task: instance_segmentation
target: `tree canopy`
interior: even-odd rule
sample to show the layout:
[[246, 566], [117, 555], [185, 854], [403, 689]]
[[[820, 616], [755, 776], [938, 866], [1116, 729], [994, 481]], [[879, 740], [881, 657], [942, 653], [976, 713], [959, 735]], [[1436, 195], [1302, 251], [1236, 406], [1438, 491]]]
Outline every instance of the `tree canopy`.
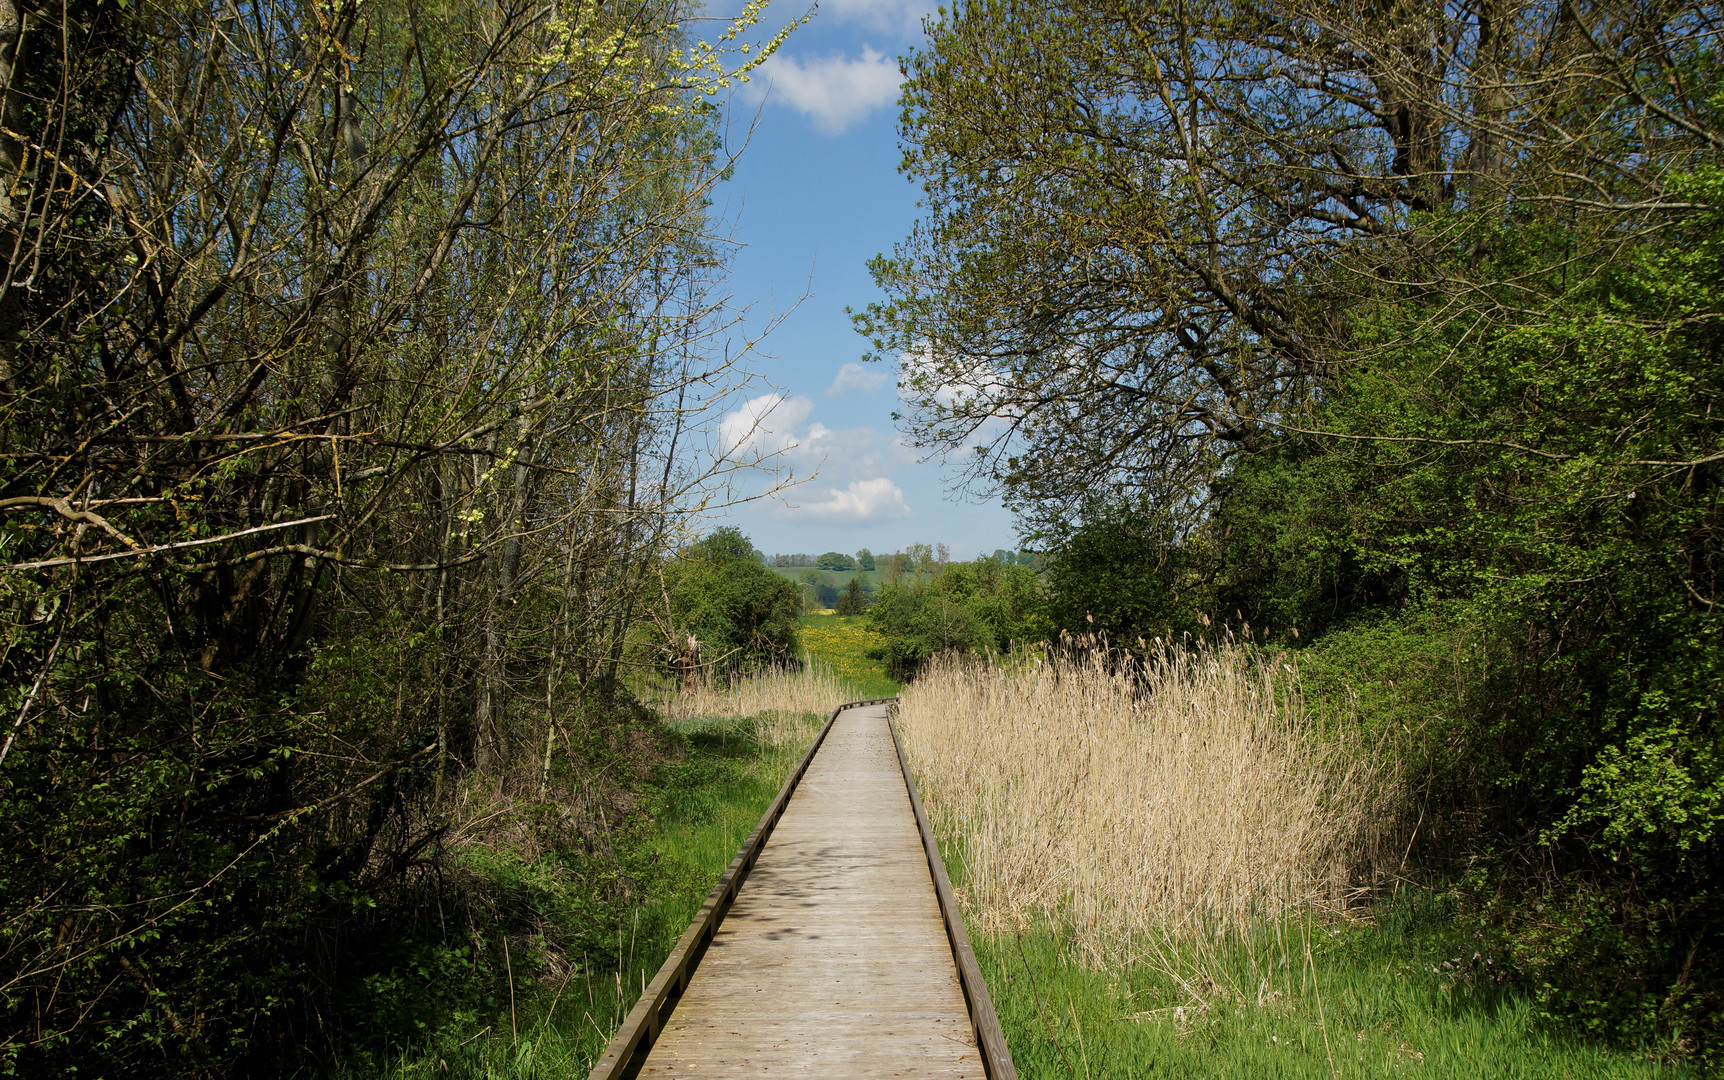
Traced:
[[[709, 96], [771, 52], [732, 45], [763, 4], [703, 43], [680, 0], [567, 5], [274, 2], [250, 4], [0, 0], [0, 693], [8, 718], [0, 761], [0, 1073], [180, 1076], [312, 1074], [384, 1059], [506, 989], [511, 933], [600, 962], [634, 880], [611, 841], [618, 790], [640, 779], [629, 752], [656, 738], [622, 686], [624, 642], [661, 600], [655, 573], [688, 511], [709, 500], [718, 466], [688, 456], [693, 395], [709, 403], [736, 388], [733, 362], [706, 349], [725, 318], [709, 290], [729, 250], [707, 217], [711, 190], [728, 169]], [[490, 843], [505, 820], [527, 843], [530, 884], [454, 869], [451, 843]], [[533, 816], [522, 807], [566, 796], [567, 813]]]
[[[1384, 304], [1404, 311], [1396, 330], [1456, 359], [1488, 329], [1522, 322], [1554, 284], [1523, 263], [1505, 229], [1553, 228], [1563, 239], [1549, 266], [1592, 275], [1626, 242], [1683, 229], [1702, 204], [1681, 177], [1717, 153], [1715, 10], [1703, 5], [1386, 3], [1327, 7], [1246, 0], [1170, 2], [974, 0], [931, 23], [929, 43], [906, 60], [904, 169], [927, 187], [927, 217], [873, 272], [888, 296], [856, 319], [882, 356], [903, 356], [916, 444], [972, 453], [970, 482], [1004, 494], [1038, 526], [1074, 520], [1092, 500], [1144, 499], [1189, 524], [1207, 503], [1211, 483], [1270, 434], [1305, 428], [1339, 374], [1381, 356], [1389, 341], [1369, 329]], [[1546, 415], [1534, 431], [1505, 416], [1492, 438], [1529, 447], [1555, 426]], [[1617, 461], [1657, 456], [1617, 445]]]
[[893, 679], [911, 679], [928, 659], [949, 651], [970, 652], [1002, 651], [1040, 640], [1045, 633], [1041, 618], [1041, 589], [1032, 569], [985, 558], [970, 562], [946, 562], [925, 576], [890, 582], [880, 588], [869, 611], [872, 628], [887, 640], [877, 653]]

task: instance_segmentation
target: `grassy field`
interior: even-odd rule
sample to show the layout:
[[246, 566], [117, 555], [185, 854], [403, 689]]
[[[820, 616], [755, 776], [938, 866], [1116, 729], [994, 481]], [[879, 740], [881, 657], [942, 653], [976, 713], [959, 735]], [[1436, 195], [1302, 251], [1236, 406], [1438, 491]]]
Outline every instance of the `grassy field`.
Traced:
[[886, 574], [880, 571], [829, 571], [805, 567], [769, 567], [772, 571], [800, 586], [804, 583], [804, 575], [811, 571], [817, 575], [819, 583], [830, 585], [841, 590], [846, 587], [852, 577], [858, 578], [870, 593], [877, 592]]
[[[822, 582], [842, 589], [852, 577], [858, 577], [867, 588], [876, 589], [891, 575], [885, 571], [831, 571], [808, 567], [768, 567], [774, 572], [798, 584], [802, 583], [804, 574], [812, 570]], [[925, 579], [930, 575], [927, 571], [920, 574], [901, 573], [899, 577], [906, 580], [918, 577]]]
[[751, 720], [685, 719], [672, 723], [686, 737], [687, 756], [668, 768], [660, 785], [649, 794], [656, 803], [656, 827], [644, 843], [654, 871], [650, 896], [618, 936], [619, 966], [598, 970], [573, 962], [560, 975], [535, 985], [519, 978], [514, 998], [491, 1024], [403, 1058], [384, 1074], [393, 1078], [427, 1077], [488, 1080], [584, 1076], [699, 908], [826, 717], [809, 713], [792, 729], [780, 720], [770, 724], [770, 737]]
[[868, 657], [867, 650], [881, 643], [882, 639], [868, 629], [868, 617], [808, 614], [799, 619], [799, 639], [803, 648], [813, 659], [830, 667], [837, 675], [854, 688], [858, 699], [894, 696], [899, 692], [899, 684], [887, 677], [882, 662]]

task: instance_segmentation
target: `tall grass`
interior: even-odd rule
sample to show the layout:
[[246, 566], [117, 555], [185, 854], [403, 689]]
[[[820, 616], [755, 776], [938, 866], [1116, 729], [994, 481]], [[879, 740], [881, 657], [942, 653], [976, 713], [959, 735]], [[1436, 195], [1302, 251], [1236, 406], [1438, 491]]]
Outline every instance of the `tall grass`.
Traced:
[[1165, 649], [1146, 660], [1103, 654], [937, 662], [901, 693], [900, 732], [953, 873], [988, 983], [1021, 1076], [1070, 1078], [1274, 1076], [1290, 1080], [1364, 1080], [1419, 1071], [1454, 1077], [1640, 1080], [1671, 1076], [1656, 1064], [1656, 1048], [1634, 1053], [1584, 1045], [1547, 1029], [1533, 1006], [1447, 922], [1444, 897], [1415, 890], [1366, 903], [1361, 889], [1382, 852], [1392, 862], [1401, 852], [1387, 840], [1401, 801], [1393, 769], [1373, 744], [1314, 727], [1295, 676], [1275, 655], [1240, 643]]
[[799, 669], [775, 669], [701, 683], [663, 701], [658, 708], [673, 725], [694, 720], [755, 718], [754, 731], [763, 746], [779, 747], [806, 740], [804, 717], [809, 714], [828, 715], [834, 707], [854, 697], [853, 689], [827, 665], [808, 657]]
[[1342, 910], [1381, 832], [1390, 786], [1370, 747], [1318, 736], [1306, 719], [1296, 685], [1272, 656], [1240, 644], [1164, 649], [1145, 660], [1098, 651], [1076, 658], [1023, 657], [1002, 665], [956, 660], [936, 662], [903, 693], [899, 725], [922, 790], [942, 832], [955, 838], [964, 867], [966, 906], [983, 933], [1059, 926], [1096, 967], [1128, 965], [1167, 945], [1241, 933], [1297, 912]]

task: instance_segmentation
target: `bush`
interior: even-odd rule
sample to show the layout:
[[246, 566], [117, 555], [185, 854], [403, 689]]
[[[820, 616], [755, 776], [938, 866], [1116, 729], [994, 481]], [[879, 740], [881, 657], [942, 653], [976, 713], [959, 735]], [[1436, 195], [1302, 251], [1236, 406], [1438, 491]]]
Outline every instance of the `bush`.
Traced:
[[833, 605], [838, 615], [856, 615], [864, 613], [869, 605], [869, 599], [866, 591], [859, 578], [853, 576], [843, 592], [837, 596]]
[[[798, 588], [754, 559], [752, 543], [736, 528], [722, 527], [683, 551], [665, 567], [665, 581], [670, 601], [674, 635], [692, 635], [698, 643], [693, 650], [703, 668], [734, 670], [785, 663], [795, 657], [797, 620], [802, 602]], [[668, 659], [683, 663], [694, 662], [685, 640], [661, 640]]]
[[1040, 640], [1042, 589], [1033, 571], [1021, 566], [1009, 566], [986, 558], [970, 563], [945, 563], [928, 577], [890, 583], [881, 588], [870, 612], [872, 628], [887, 641], [870, 654], [886, 663], [889, 677], [901, 681], [911, 678], [928, 659], [945, 652], [977, 652], [1009, 649], [1013, 643]]
[[1140, 636], [1172, 638], [1202, 629], [1198, 616], [1211, 605], [1205, 553], [1196, 545], [1182, 545], [1166, 524], [1122, 509], [1095, 515], [1061, 544], [1048, 572], [1046, 608], [1050, 632], [1065, 630], [1074, 633], [1100, 632], [1123, 646]]

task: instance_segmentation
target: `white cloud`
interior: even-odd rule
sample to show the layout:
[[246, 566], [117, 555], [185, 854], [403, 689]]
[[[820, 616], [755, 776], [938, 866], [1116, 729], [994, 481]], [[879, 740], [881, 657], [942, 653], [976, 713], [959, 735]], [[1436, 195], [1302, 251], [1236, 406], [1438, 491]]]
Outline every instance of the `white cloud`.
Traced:
[[911, 511], [898, 484], [886, 476], [852, 481], [845, 489], [829, 488], [826, 500], [786, 508], [780, 517], [810, 518], [832, 522], [896, 520], [911, 517]]
[[837, 395], [853, 390], [859, 390], [869, 393], [877, 392], [884, 384], [888, 377], [886, 372], [867, 368], [860, 363], [844, 363], [832, 384], [826, 391], [827, 395]]
[[720, 420], [714, 456], [743, 461], [756, 461], [777, 456], [782, 458], [802, 444], [795, 431], [808, 417], [813, 407], [812, 401], [805, 397], [787, 398], [776, 392], [749, 399]]
[[795, 465], [798, 475], [810, 477], [817, 471], [821, 479], [830, 483], [843, 484], [856, 479], [867, 479], [889, 474], [915, 459], [907, 454], [900, 440], [885, 436], [877, 429], [866, 426], [848, 429], [833, 429], [815, 421], [796, 437], [796, 444], [783, 456], [786, 461]]
[[990, 363], [983, 359], [951, 355], [936, 357], [931, 345], [925, 343], [915, 350], [899, 355], [900, 399], [913, 406], [924, 396], [929, 396], [941, 409], [956, 410], [980, 404], [1006, 388]]
[[987, 359], [955, 355], [936, 357], [931, 346], [924, 343], [919, 349], [899, 354], [899, 399], [913, 412], [926, 412], [958, 416], [968, 423], [982, 417], [968, 429], [958, 449], [966, 461], [976, 448], [989, 447], [1010, 430], [1010, 421], [1022, 413], [1011, 401], [1018, 396], [1019, 386], [1005, 380]]
[[935, 11], [935, 0], [822, 0], [820, 14], [839, 22], [857, 23], [878, 31], [888, 31], [902, 38], [911, 37], [919, 31], [922, 19]]
[[736, 463], [761, 465], [763, 482], [772, 473], [780, 480], [794, 478], [794, 485], [776, 495], [774, 515], [782, 520], [833, 523], [903, 519], [912, 515], [902, 490], [890, 475], [918, 459], [898, 436], [868, 426], [836, 430], [810, 418], [815, 405], [809, 398], [767, 393], [747, 400], [721, 418], [711, 441], [712, 453]]
[[838, 135], [869, 113], [896, 100], [902, 78], [895, 59], [866, 46], [859, 58], [832, 56], [804, 61], [778, 52], [761, 65], [759, 78], [769, 83], [772, 98], [808, 116], [821, 134]]

